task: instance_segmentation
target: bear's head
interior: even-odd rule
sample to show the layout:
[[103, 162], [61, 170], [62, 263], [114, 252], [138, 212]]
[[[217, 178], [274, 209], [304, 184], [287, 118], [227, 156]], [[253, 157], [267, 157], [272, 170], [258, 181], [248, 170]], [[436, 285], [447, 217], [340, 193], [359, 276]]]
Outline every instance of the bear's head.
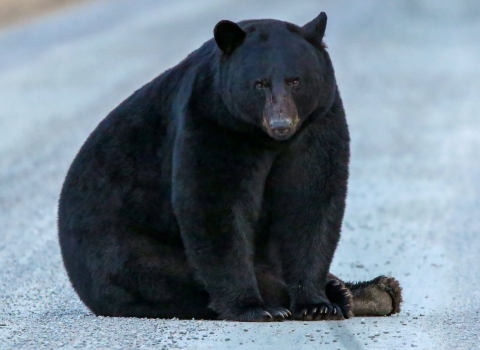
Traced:
[[271, 20], [253, 20], [236, 23], [224, 20], [215, 25], [214, 36], [219, 51], [220, 61], [217, 80], [223, 101], [232, 114], [245, 122], [259, 126], [271, 137], [277, 140], [285, 140], [293, 136], [307, 118], [314, 112], [328, 109], [331, 105], [336, 91], [336, 85], [333, 68], [329, 57], [322, 42], [327, 22], [327, 15], [323, 12], [316, 18], [302, 27], [286, 22]]

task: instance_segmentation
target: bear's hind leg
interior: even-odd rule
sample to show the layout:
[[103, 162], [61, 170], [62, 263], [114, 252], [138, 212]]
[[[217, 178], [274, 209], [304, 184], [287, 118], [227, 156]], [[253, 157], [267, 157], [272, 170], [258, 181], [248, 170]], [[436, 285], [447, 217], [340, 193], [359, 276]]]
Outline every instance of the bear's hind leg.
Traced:
[[[108, 285], [101, 289], [101, 296], [90, 309], [97, 315], [125, 317], [154, 318], [207, 319], [216, 319], [218, 314], [208, 308], [209, 295], [194, 278], [191, 268], [187, 264], [184, 253], [182, 249], [156, 244], [150, 241], [150, 245], [136, 248], [130, 245], [129, 257], [118, 271], [108, 276]], [[125, 246], [129, 246], [127, 241]]]

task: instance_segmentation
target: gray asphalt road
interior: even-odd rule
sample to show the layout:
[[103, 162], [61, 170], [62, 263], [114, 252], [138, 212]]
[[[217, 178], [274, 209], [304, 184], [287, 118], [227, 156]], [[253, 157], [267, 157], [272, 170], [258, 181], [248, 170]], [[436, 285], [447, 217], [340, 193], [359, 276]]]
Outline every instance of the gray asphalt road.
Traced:
[[[426, 349], [478, 349], [480, 338], [480, 294], [479, 290], [480, 214], [480, 3], [476, 1], [381, 1], [301, 1], [216, 0], [202, 1], [109, 0], [78, 7], [0, 34], [0, 348], [66, 348], [116, 349], [177, 347], [192, 349], [401, 349], [415, 347]], [[56, 234], [56, 205], [63, 178], [77, 150], [97, 123], [131, 92], [177, 62], [212, 36], [213, 25], [220, 19], [275, 18], [303, 24], [318, 14], [323, 9], [329, 16], [326, 41], [330, 49], [347, 112], [353, 141], [349, 198], [342, 239], [333, 264], [333, 272], [348, 280], [362, 280], [385, 274], [397, 277], [403, 286], [405, 303], [401, 314], [393, 317], [356, 319], [340, 322], [293, 322], [253, 324], [229, 322], [129, 319], [95, 317], [85, 308], [71, 288], [62, 265]]]

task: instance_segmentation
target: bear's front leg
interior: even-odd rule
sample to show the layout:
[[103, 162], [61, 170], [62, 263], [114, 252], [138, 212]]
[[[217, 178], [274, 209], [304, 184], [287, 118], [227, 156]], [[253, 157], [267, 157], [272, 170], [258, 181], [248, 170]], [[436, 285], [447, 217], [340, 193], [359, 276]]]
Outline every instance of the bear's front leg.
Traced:
[[329, 301], [325, 289], [330, 266], [339, 238], [344, 211], [348, 176], [348, 131], [329, 128], [328, 119], [311, 124], [288, 148], [274, 163], [266, 190], [271, 223], [270, 230], [271, 239], [276, 241], [281, 262], [284, 279], [288, 287], [291, 301], [290, 309], [296, 319], [316, 320], [342, 319], [349, 316], [349, 311]]
[[285, 309], [267, 307], [262, 300], [255, 275], [253, 260], [254, 252], [254, 225], [258, 218], [262, 201], [265, 180], [271, 165], [273, 157], [264, 152], [248, 139], [241, 139], [235, 134], [231, 135], [225, 130], [215, 126], [202, 124], [192, 131], [184, 130], [178, 137], [175, 144], [172, 195], [175, 214], [177, 218], [189, 263], [196, 272], [196, 277], [210, 295], [210, 308], [218, 313], [220, 319], [243, 321], [264, 321], [287, 314]]

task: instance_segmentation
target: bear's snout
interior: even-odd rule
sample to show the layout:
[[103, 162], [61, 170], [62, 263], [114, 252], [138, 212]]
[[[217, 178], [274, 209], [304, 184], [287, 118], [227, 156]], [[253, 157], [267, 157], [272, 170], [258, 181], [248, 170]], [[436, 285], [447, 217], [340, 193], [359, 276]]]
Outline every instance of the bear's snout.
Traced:
[[263, 116], [263, 125], [269, 136], [277, 140], [285, 140], [291, 137], [296, 131], [299, 119], [296, 107], [292, 97], [286, 93], [276, 98], [267, 90], [266, 95], [265, 106]]

